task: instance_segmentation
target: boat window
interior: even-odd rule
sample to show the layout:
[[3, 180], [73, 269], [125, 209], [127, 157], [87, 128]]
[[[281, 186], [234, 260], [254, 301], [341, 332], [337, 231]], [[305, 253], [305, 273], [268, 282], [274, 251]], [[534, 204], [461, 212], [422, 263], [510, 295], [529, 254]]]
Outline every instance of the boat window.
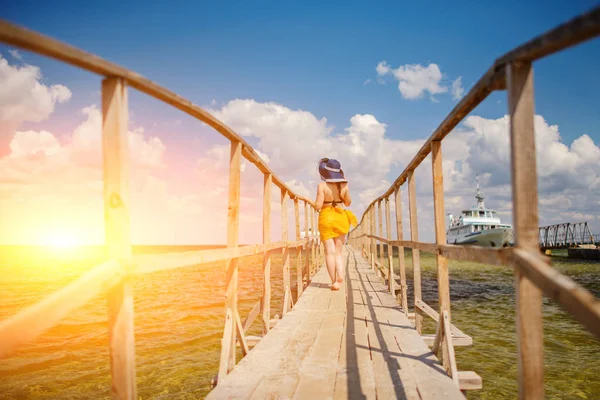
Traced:
[[479, 211], [479, 215], [480, 217], [484, 217], [485, 216], [485, 212], [483, 211]]
[[477, 211], [472, 211], [472, 215], [473, 217], [477, 217]]
[[492, 212], [492, 216], [495, 218], [497, 218], [497, 212]]

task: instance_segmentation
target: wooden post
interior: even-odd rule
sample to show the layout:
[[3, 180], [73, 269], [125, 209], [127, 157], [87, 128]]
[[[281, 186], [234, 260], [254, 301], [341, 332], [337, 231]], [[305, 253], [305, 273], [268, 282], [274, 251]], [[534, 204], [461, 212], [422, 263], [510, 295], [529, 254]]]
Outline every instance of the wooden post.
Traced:
[[[297, 288], [297, 295], [296, 302], [300, 297], [303, 290], [302, 265], [302, 252], [301, 248], [296, 247], [297, 256], [296, 259]], [[300, 240], [300, 217], [298, 199], [296, 196], [293, 201], [294, 201], [295, 228], [296, 241]]]
[[[369, 211], [369, 235], [375, 235], [375, 205], [373, 205]], [[375, 271], [375, 239], [371, 238], [369, 242], [370, 243], [369, 248], [370, 248], [369, 253], [371, 257], [371, 271], [372, 269], [374, 273]]]
[[137, 400], [135, 373], [135, 349], [133, 297], [130, 284], [131, 240], [129, 212], [129, 165], [128, 142], [128, 104], [126, 83], [118, 78], [107, 78], [102, 81], [103, 140], [104, 198], [106, 247], [108, 258], [119, 260], [123, 274], [123, 280], [108, 292], [109, 336], [109, 343], [112, 383], [111, 392], [113, 399], [122, 399]]
[[[383, 237], [383, 233], [382, 212], [382, 208], [381, 206], [382, 200], [377, 201], [377, 221], [378, 225], [377, 232], [377, 236], [382, 237]], [[379, 262], [380, 267], [383, 268], [383, 262], [382, 264], [383, 254], [383, 245], [379, 240], [378, 243], [378, 257], [377, 259]]]
[[[287, 242], [289, 242], [288, 231], [288, 211], [287, 207], [288, 199], [288, 193], [286, 189], [281, 189], [281, 209], [282, 241], [286, 242], [286, 246], [282, 249], [283, 259], [283, 279], [284, 299], [287, 295], [289, 300], [290, 284], [289, 254], [289, 250]], [[288, 304], [284, 304], [283, 307], [282, 315], [284, 315], [288, 309]]]
[[[512, 181], [515, 239], [516, 247], [537, 254], [539, 250], [538, 235], [538, 203], [534, 122], [534, 104], [533, 73], [531, 63], [512, 63], [507, 68], [507, 85], [510, 122]], [[541, 291], [516, 269], [516, 295], [519, 379], [519, 398], [524, 399], [544, 399], [543, 331]]]
[[[226, 315], [224, 333], [222, 343], [219, 373], [219, 377], [223, 377], [234, 368], [236, 361], [236, 332], [235, 325], [238, 312], [237, 309], [237, 289], [238, 273], [237, 258], [233, 258], [229, 263], [226, 279]], [[236, 141], [231, 141], [229, 181], [228, 210], [227, 247], [234, 248], [238, 246], [239, 217], [240, 191], [242, 144]]]
[[[442, 162], [442, 148], [441, 141], [432, 141], [431, 147], [432, 161], [433, 194], [436, 243], [439, 245], [446, 244], [445, 216], [444, 207], [443, 169]], [[446, 312], [450, 321], [450, 308], [449, 281], [448, 262], [446, 257], [436, 254], [437, 266], [438, 294], [439, 304], [439, 315], [442, 316]], [[442, 341], [443, 366], [448, 371], [451, 365], [450, 354], [446, 341]], [[445, 331], [445, 335], [450, 335], [450, 331]]]
[[[408, 315], [407, 285], [406, 280], [406, 271], [405, 262], [404, 247], [398, 247], [399, 260], [399, 264], [401, 285], [402, 294], [401, 292], [401, 305], [403, 309], [405, 314]], [[395, 200], [396, 218], [397, 236], [399, 241], [403, 240], [402, 214], [401, 195], [401, 189], [399, 185], [395, 191]]]
[[[387, 246], [388, 256], [388, 288], [390, 292], [394, 296], [395, 288], [395, 282], [393, 264], [393, 251], [392, 247], [389, 243]], [[391, 220], [390, 211], [389, 198], [385, 197], [385, 210], [386, 232], [387, 238], [390, 242], [392, 240], [391, 231]]]
[[[261, 312], [263, 320], [263, 334], [266, 334], [270, 328], [270, 311], [271, 289], [270, 278], [271, 254], [269, 251], [265, 251], [263, 257], [263, 294], [261, 304]], [[271, 198], [272, 176], [271, 174], [265, 174], [264, 177], [263, 204], [263, 243], [268, 245], [271, 241]]]
[[316, 248], [316, 244], [315, 237], [316, 239], [315, 224], [314, 222], [315, 218], [315, 211], [313, 207], [311, 205], [310, 209], [310, 213], [311, 233], [312, 233], [311, 240], [311, 269], [312, 273], [310, 274], [314, 275], [317, 271]]
[[304, 205], [304, 223], [305, 239], [307, 239], [306, 244], [303, 248], [305, 251], [305, 273], [307, 277], [307, 285], [311, 278], [310, 262], [309, 245], [309, 231], [308, 233], [309, 225], [309, 204], [305, 200]]
[[[416, 193], [416, 185], [414, 177], [414, 171], [409, 171], [408, 174], [409, 208], [410, 218], [410, 223], [411, 241], [418, 242], [418, 225], [417, 216]], [[414, 285], [414, 297], [415, 303], [422, 298], [421, 285], [420, 253], [418, 249], [412, 249]], [[422, 311], [415, 305], [414, 309], [415, 311], [415, 328], [420, 334], [422, 330]]]

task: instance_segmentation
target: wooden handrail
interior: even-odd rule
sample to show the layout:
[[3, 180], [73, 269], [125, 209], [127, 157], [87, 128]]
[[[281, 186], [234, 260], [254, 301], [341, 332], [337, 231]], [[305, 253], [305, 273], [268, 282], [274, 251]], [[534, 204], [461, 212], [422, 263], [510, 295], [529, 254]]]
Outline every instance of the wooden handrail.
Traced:
[[130, 86], [178, 109], [210, 126], [226, 138], [233, 142], [238, 142], [242, 144], [242, 155], [253, 164], [264, 174], [271, 174], [273, 183], [280, 188], [286, 190], [291, 198], [295, 198], [305, 201], [314, 206], [314, 202], [295, 193], [277, 176], [272, 171], [248, 143], [224, 123], [202, 108], [194, 104], [190, 101], [155, 83], [141, 75], [97, 56], [57, 40], [4, 20], [0, 19], [0, 42], [13, 45], [63, 62], [106, 77], [122, 78]]
[[[434, 353], [441, 345], [444, 366], [456, 383], [458, 374], [455, 363], [453, 345], [449, 336], [451, 320], [447, 258], [474, 261], [497, 265], [509, 265], [514, 268], [516, 277], [517, 333], [519, 371], [519, 398], [544, 398], [543, 349], [542, 292], [556, 301], [592, 333], [600, 338], [600, 301], [587, 290], [549, 266], [548, 259], [541, 255], [538, 246], [538, 202], [534, 129], [533, 69], [531, 63], [535, 60], [589, 39], [600, 34], [600, 6], [528, 42], [499, 58], [445, 118], [390, 187], [368, 205], [358, 225], [349, 235], [350, 240], [371, 240], [371, 251], [382, 244], [399, 247], [401, 272], [404, 258], [404, 247], [413, 248], [415, 327], [420, 333], [422, 312], [427, 309], [421, 299], [420, 250], [435, 253], [437, 262], [438, 295], [440, 310], [434, 345]], [[478, 105], [493, 91], [508, 90], [510, 122], [512, 183], [516, 240], [516, 248], [501, 249], [446, 245], [443, 191], [442, 140]], [[431, 152], [436, 244], [418, 242], [414, 171]], [[398, 240], [392, 240], [384, 238], [381, 229], [375, 231], [373, 220], [383, 201], [387, 204], [393, 192], [396, 199], [396, 212], [398, 220]], [[408, 181], [411, 241], [402, 240], [400, 186]], [[385, 276], [391, 281], [397, 279], [391, 269]], [[372, 265], [381, 265], [370, 256]], [[403, 300], [407, 290], [402, 287]]]
[[529, 41], [498, 58], [494, 63], [453, 109], [432, 134], [394, 182], [383, 194], [375, 199], [368, 205], [367, 210], [380, 200], [391, 195], [395, 189], [406, 181], [409, 171], [414, 171], [427, 156], [431, 152], [431, 142], [441, 140], [449, 133], [472, 111], [495, 90], [501, 90], [505, 88], [506, 67], [509, 63], [517, 61], [532, 61], [542, 58], [600, 35], [600, 6], [599, 6]]

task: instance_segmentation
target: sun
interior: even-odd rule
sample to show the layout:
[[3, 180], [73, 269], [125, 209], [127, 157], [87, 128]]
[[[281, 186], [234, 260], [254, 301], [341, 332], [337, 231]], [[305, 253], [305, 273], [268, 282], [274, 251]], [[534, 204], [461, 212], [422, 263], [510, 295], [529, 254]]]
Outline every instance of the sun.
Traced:
[[47, 243], [48, 247], [55, 249], [70, 249], [78, 245], [76, 241], [73, 237], [67, 235], [59, 234], [55, 234], [48, 238]]

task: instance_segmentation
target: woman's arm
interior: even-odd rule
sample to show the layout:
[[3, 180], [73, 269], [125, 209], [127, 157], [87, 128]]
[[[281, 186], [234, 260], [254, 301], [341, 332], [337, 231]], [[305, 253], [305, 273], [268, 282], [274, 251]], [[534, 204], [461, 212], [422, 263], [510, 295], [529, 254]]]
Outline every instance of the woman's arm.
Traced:
[[315, 206], [318, 211], [320, 211], [323, 205], [324, 201], [324, 194], [323, 185], [320, 183], [317, 188], [317, 194], [315, 202]]
[[348, 185], [348, 183], [345, 183], [343, 186], [340, 194], [345, 206], [347, 207], [350, 206], [352, 201]]

